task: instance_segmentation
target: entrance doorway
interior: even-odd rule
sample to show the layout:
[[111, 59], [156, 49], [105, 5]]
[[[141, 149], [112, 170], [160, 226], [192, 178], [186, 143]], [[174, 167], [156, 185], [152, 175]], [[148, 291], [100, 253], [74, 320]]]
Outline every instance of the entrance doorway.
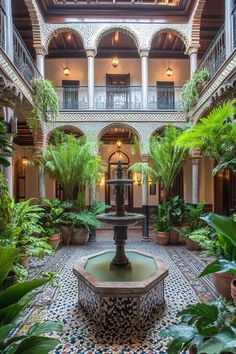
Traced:
[[236, 175], [233, 174], [231, 170], [227, 169], [226, 169], [217, 174], [214, 179], [214, 188], [215, 212], [218, 214], [231, 215], [236, 209]]

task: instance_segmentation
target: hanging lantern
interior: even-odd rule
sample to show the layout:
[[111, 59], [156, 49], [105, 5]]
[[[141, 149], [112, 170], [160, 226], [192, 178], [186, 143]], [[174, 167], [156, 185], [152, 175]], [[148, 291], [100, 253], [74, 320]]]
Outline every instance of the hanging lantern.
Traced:
[[166, 75], [169, 77], [172, 77], [173, 73], [173, 71], [171, 67], [168, 67], [166, 71]]
[[113, 67], [117, 67], [119, 63], [119, 60], [116, 56], [112, 58], [112, 63]]
[[24, 166], [26, 166], [30, 163], [29, 162], [28, 158], [24, 155], [22, 159], [22, 165]]
[[70, 74], [70, 70], [68, 66], [66, 66], [63, 68], [63, 72], [65, 76], [69, 76]]

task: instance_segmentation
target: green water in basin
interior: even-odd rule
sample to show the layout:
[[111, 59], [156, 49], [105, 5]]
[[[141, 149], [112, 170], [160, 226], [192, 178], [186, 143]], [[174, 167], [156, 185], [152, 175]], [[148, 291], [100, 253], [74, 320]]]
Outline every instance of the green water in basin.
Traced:
[[90, 258], [87, 262], [85, 266], [85, 270], [92, 275], [99, 281], [116, 282], [132, 282], [141, 281], [145, 279], [156, 271], [157, 267], [156, 263], [152, 257], [146, 256], [139, 253], [131, 251], [127, 251], [126, 254], [130, 261], [132, 265], [132, 270], [127, 269], [123, 268], [118, 268], [110, 270], [110, 264], [116, 252], [107, 252], [103, 254], [96, 256]]

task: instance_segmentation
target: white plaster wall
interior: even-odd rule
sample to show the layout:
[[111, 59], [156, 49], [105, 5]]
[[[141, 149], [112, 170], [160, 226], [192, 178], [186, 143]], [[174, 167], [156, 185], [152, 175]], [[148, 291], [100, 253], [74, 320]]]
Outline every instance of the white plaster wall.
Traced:
[[[87, 86], [87, 59], [62, 59], [46, 59], [45, 70], [47, 79], [51, 80], [55, 86], [62, 86], [62, 80], [79, 80], [81, 86]], [[176, 86], [182, 85], [189, 77], [189, 59], [148, 59], [149, 67], [149, 85], [156, 85], [156, 81], [174, 81]], [[126, 74], [130, 73], [130, 85], [141, 85], [141, 63], [140, 59], [120, 59], [118, 67], [114, 68], [111, 63], [111, 58], [105, 59], [95, 59], [95, 86], [102, 86], [106, 85], [106, 73], [111, 74]], [[63, 68], [66, 64], [70, 69], [70, 74], [67, 78], [63, 73]], [[166, 71], [169, 66], [173, 69], [173, 75], [170, 79], [166, 75]]]

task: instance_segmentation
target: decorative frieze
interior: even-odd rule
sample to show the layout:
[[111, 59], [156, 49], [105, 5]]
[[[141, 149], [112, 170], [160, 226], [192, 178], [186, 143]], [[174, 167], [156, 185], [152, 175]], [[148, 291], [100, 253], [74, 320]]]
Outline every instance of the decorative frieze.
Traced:
[[7, 80], [5, 76], [1, 75], [0, 76], [0, 105], [14, 109], [14, 108], [16, 104], [21, 102], [23, 98], [23, 95], [19, 88], [12, 83], [11, 81]]

